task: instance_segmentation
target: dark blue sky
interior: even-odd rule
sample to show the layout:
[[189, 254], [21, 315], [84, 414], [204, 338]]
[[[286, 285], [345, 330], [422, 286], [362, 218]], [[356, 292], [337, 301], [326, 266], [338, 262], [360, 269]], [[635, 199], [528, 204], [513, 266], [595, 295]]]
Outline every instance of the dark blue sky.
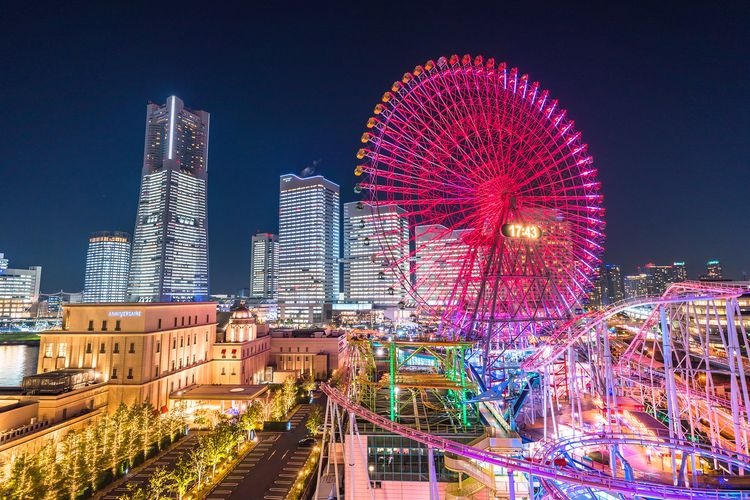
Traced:
[[142, 161], [146, 101], [162, 102], [174, 92], [190, 107], [212, 113], [209, 161], [209, 224], [212, 292], [232, 291], [247, 285], [250, 234], [277, 230], [278, 174], [300, 171], [314, 160], [322, 160], [317, 171], [342, 185], [343, 201], [352, 200], [354, 153], [373, 107], [395, 79], [425, 60], [453, 53], [484, 54], [517, 66], [552, 92], [582, 132], [600, 172], [607, 209], [607, 261], [621, 263], [629, 273], [639, 263], [684, 260], [695, 277], [708, 258], [719, 258], [732, 278], [750, 270], [750, 211], [749, 162], [750, 7], [728, 2], [652, 2], [652, 6], [619, 5], [496, 1], [487, 3], [453, 2], [230, 3], [98, 2], [27, 6], [25, 2], [6, 3], [0, 16], [0, 101], [3, 113], [0, 140], [0, 248], [15, 266], [43, 265], [43, 291], [82, 289], [88, 232], [107, 229], [133, 230]]

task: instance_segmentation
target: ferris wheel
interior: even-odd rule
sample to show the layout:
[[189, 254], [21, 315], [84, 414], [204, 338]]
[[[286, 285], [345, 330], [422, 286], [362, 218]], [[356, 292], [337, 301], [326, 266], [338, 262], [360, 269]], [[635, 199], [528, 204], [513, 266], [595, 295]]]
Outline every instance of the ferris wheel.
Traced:
[[605, 223], [597, 172], [581, 136], [558, 103], [526, 75], [488, 58], [455, 55], [418, 65], [396, 82], [377, 105], [364, 133], [355, 174], [361, 178], [354, 191], [364, 193], [366, 203], [393, 216], [385, 207], [399, 206], [409, 225], [408, 251], [392, 237], [384, 223], [379, 235], [383, 267], [396, 275], [422, 314], [438, 317], [446, 335], [488, 339], [488, 349], [514, 340], [523, 342], [551, 322], [568, 316], [591, 289], [600, 265]]

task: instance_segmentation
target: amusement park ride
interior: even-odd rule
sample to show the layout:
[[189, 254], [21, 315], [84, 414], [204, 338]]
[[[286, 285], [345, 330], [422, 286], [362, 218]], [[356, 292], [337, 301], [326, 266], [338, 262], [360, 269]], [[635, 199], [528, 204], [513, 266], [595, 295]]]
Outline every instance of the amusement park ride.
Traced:
[[[395, 273], [410, 295], [400, 305], [413, 307], [428, 324], [416, 338], [388, 334], [350, 337], [348, 369], [333, 383], [322, 386], [328, 398], [317, 498], [529, 498], [750, 498], [750, 442], [750, 399], [746, 372], [750, 367], [746, 312], [750, 287], [741, 283], [684, 282], [671, 285], [662, 296], [621, 301], [603, 310], [586, 310], [584, 300], [596, 280], [603, 250], [605, 212], [593, 160], [565, 110], [528, 76], [491, 59], [451, 56], [413, 68], [385, 94], [367, 123], [355, 171], [356, 188], [374, 208], [396, 205], [404, 209], [410, 228], [410, 253], [404, 257], [385, 230], [372, 258], [382, 262], [383, 273]], [[645, 320], [627, 316], [635, 306], [650, 310]]]

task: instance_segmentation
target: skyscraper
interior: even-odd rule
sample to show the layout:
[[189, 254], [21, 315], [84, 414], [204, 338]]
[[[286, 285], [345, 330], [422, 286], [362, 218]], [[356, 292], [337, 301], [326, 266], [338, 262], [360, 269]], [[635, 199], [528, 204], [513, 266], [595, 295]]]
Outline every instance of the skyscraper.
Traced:
[[339, 290], [339, 241], [340, 221], [339, 186], [321, 176], [301, 178], [292, 174], [280, 176], [279, 237], [279, 302], [281, 319], [300, 324], [317, 324], [329, 319], [324, 316], [325, 303], [333, 301]]
[[688, 279], [686, 266], [684, 261], [680, 261], [678, 262], [674, 262], [672, 268], [673, 283], [687, 281]]
[[134, 235], [128, 290], [129, 300], [139, 302], [201, 301], [207, 299], [209, 290], [207, 214], [207, 164], [210, 115], [206, 111], [190, 111], [178, 97], [170, 96], [164, 106], [149, 103], [147, 107], [145, 142], [141, 189]]
[[127, 298], [128, 275], [130, 266], [131, 248], [131, 238], [128, 233], [116, 231], [100, 231], [92, 234], [89, 238], [89, 243], [87, 255], [84, 291], [84, 302], [92, 303], [125, 302]]
[[258, 299], [276, 299], [278, 290], [279, 248], [277, 235], [268, 233], [259, 233], [253, 236], [252, 235], [251, 246], [250, 285], [250, 297]]
[[0, 318], [26, 318], [32, 316], [32, 307], [38, 302], [42, 266], [33, 266], [26, 269], [14, 269], [8, 267], [8, 260], [4, 258], [4, 254], [0, 252]]
[[376, 206], [361, 202], [352, 202], [344, 204], [343, 278], [343, 287], [346, 300], [353, 302], [368, 302], [378, 305], [394, 305], [403, 300], [406, 292], [401, 279], [409, 276], [409, 234], [408, 221], [404, 214], [404, 210], [394, 205]]
[[624, 299], [624, 291], [622, 274], [619, 265], [611, 264], [604, 264], [600, 277], [600, 286], [603, 288], [601, 294], [603, 305], [608, 305], [613, 304]]
[[648, 295], [647, 278], [647, 274], [639, 274], [637, 275], [628, 275], [624, 277], [624, 290], [625, 298], [629, 299]]
[[647, 285], [648, 295], [655, 296], [660, 296], [663, 294], [670, 283], [674, 282], [674, 274], [671, 266], [665, 265], [661, 266], [650, 263], [645, 266], [645, 273], [647, 276]]
[[720, 264], [719, 260], [708, 260], [706, 267], [706, 274], [700, 278], [708, 281], [715, 280], [723, 280], [723, 275], [722, 268]]

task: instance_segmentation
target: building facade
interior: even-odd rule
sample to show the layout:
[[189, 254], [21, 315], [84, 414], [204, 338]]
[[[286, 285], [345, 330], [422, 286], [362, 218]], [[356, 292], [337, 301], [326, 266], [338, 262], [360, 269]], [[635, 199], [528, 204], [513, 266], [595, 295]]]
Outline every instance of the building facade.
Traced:
[[707, 281], [718, 280], [724, 280], [722, 268], [720, 264], [719, 260], [709, 260], [706, 265], [706, 274], [700, 278]]
[[415, 278], [416, 289], [420, 300], [432, 305], [446, 305], [451, 299], [454, 291], [454, 287], [461, 271], [462, 264], [468, 252], [468, 246], [463, 240], [464, 230], [451, 230], [441, 225], [422, 225], [415, 228], [416, 251]]
[[624, 290], [625, 298], [629, 299], [646, 296], [648, 295], [647, 278], [647, 274], [640, 274], [636, 275], [628, 275], [624, 277]]
[[[346, 335], [334, 336], [295, 336], [289, 331], [271, 332], [270, 345], [271, 350], [270, 361], [275, 367], [275, 372], [292, 372], [294, 377], [301, 377], [308, 373], [317, 379], [326, 379], [346, 361]], [[275, 381], [282, 381], [282, 379], [275, 376]]]
[[259, 233], [252, 236], [251, 245], [250, 288], [250, 297], [256, 299], [277, 299], [279, 263], [279, 249], [278, 236], [270, 233]]
[[32, 308], [38, 303], [42, 267], [38, 266], [33, 266], [26, 269], [14, 269], [8, 267], [8, 259], [4, 259], [4, 254], [0, 253], [0, 318], [27, 318], [32, 316]]
[[279, 287], [278, 294], [281, 320], [295, 324], [321, 324], [329, 319], [324, 312], [330, 310], [325, 306], [334, 300], [339, 290], [339, 243], [340, 219], [339, 186], [321, 176], [301, 178], [294, 174], [280, 176], [279, 238]]
[[394, 305], [405, 299], [404, 278], [408, 279], [410, 273], [409, 262], [409, 229], [404, 210], [394, 205], [375, 206], [371, 204], [360, 202], [344, 203], [343, 276], [343, 288], [345, 299], [349, 302], [367, 302], [379, 305]]
[[603, 305], [610, 305], [620, 301], [625, 298], [623, 278], [621, 271], [620, 266], [615, 264], [605, 264], [602, 268], [599, 281], [601, 288], [601, 297]]
[[269, 362], [270, 348], [270, 337], [266, 335], [259, 335], [258, 326], [255, 319], [246, 307], [242, 306], [231, 313], [229, 321], [217, 335], [217, 342], [213, 345], [212, 368], [212, 384], [239, 385], [258, 384], [266, 382], [265, 370]]
[[214, 303], [172, 304], [84, 304], [68, 305], [64, 308], [62, 329], [43, 332], [40, 336], [38, 373], [75, 369], [95, 370], [102, 381], [108, 383], [110, 408], [115, 408], [121, 402], [132, 404], [148, 401], [156, 408], [167, 408], [170, 394], [190, 385], [211, 383], [210, 357], [216, 338], [216, 309]]
[[131, 246], [131, 238], [128, 233], [116, 231], [103, 231], [93, 233], [89, 238], [89, 242], [87, 254], [83, 301], [89, 303], [125, 302], [127, 298], [128, 275], [130, 266]]
[[207, 212], [207, 180], [209, 125], [210, 113], [189, 110], [179, 98], [171, 95], [165, 105], [148, 104], [147, 110], [144, 157], [140, 195], [134, 234], [128, 290], [129, 300], [136, 302], [199, 302], [207, 299], [209, 290]]

